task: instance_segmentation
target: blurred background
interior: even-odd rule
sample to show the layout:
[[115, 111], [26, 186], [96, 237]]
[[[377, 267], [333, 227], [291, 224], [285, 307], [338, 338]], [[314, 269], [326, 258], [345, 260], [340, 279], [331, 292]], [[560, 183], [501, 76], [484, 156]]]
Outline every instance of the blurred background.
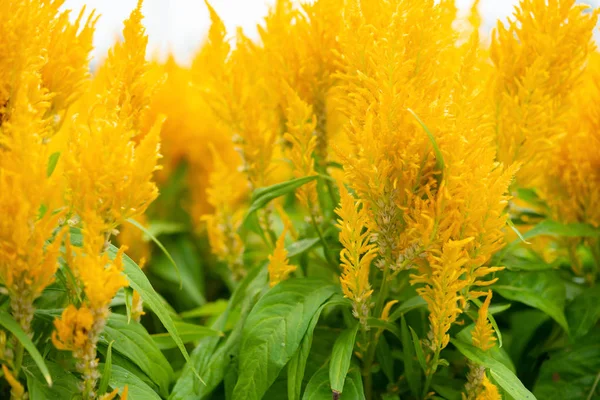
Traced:
[[[171, 52], [179, 63], [186, 64], [190, 62], [192, 56], [204, 39], [210, 23], [207, 9], [203, 0], [144, 0], [143, 10], [149, 41], [150, 54], [162, 58]], [[111, 44], [117, 39], [122, 28], [122, 24], [136, 4], [138, 0], [65, 0], [64, 9], [73, 9], [72, 18], [76, 17], [84, 5], [88, 10], [95, 9], [102, 15], [96, 26], [94, 58], [94, 64], [103, 58]], [[256, 25], [261, 22], [275, 0], [212, 0], [210, 2], [227, 26], [228, 32], [234, 33], [236, 27], [241, 26], [249, 37], [257, 37]], [[499, 18], [504, 19], [511, 14], [518, 0], [480, 0], [480, 12], [483, 18], [485, 31], [492, 29]], [[470, 8], [473, 0], [456, 0], [459, 10], [464, 13]], [[600, 0], [589, 0], [584, 2], [594, 6], [599, 6]]]

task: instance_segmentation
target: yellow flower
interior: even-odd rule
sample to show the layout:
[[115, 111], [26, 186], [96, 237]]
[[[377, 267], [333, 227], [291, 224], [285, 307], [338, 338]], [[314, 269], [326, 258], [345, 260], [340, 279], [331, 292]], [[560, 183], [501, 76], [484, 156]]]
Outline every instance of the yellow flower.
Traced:
[[282, 281], [286, 280], [292, 272], [296, 270], [296, 266], [290, 265], [287, 256], [288, 252], [285, 248], [285, 238], [287, 231], [287, 226], [285, 226], [277, 241], [273, 254], [269, 255], [269, 264], [268, 268], [269, 274], [269, 285], [272, 287]]
[[496, 339], [494, 335], [492, 326], [487, 317], [489, 307], [492, 296], [492, 292], [490, 289], [486, 298], [483, 304], [478, 311], [478, 318], [472, 333], [473, 344], [484, 351], [488, 350], [494, 346]]
[[94, 322], [94, 317], [90, 309], [84, 305], [77, 309], [74, 305], [69, 305], [63, 312], [60, 319], [54, 319], [54, 325], [56, 329], [52, 335], [52, 340], [55, 347], [60, 350], [81, 351], [89, 345], [90, 340], [90, 336]]
[[225, 164], [216, 151], [212, 146], [213, 160], [214, 169], [210, 176], [210, 186], [206, 190], [209, 204], [214, 207], [214, 213], [202, 216], [202, 220], [206, 222], [207, 231], [211, 249], [218, 259], [226, 263], [236, 277], [244, 276], [243, 264], [241, 259], [244, 249], [244, 245], [241, 238], [237, 233], [244, 216], [244, 210], [241, 206], [241, 201], [245, 198], [247, 185], [245, 177], [233, 166]]
[[125, 23], [123, 43], [118, 43], [109, 54], [105, 65], [96, 80], [96, 99], [92, 102], [86, 121], [80, 120], [72, 129], [68, 152], [65, 156], [67, 180], [69, 184], [68, 197], [75, 211], [80, 215], [93, 211], [105, 221], [105, 231], [111, 231], [127, 219], [141, 215], [159, 193], [152, 179], [154, 171], [158, 169], [160, 127], [164, 119], [159, 117], [148, 132], [141, 132], [141, 123], [149, 106], [150, 98], [155, 83], [148, 82], [146, 75], [148, 68], [145, 58], [147, 37], [141, 24], [141, 1]]
[[43, 85], [51, 92], [55, 94], [52, 99], [52, 108], [54, 112], [61, 112], [69, 107], [85, 90], [89, 84], [89, 61], [94, 30], [98, 17], [92, 11], [84, 22], [85, 7], [84, 6], [74, 23], [69, 22], [69, 11], [62, 12], [54, 21], [47, 49], [47, 61], [42, 70]]
[[7, 367], [3, 363], [2, 370], [6, 379], [11, 387], [11, 399], [15, 399], [19, 400], [24, 398], [25, 389], [21, 383], [15, 377]]
[[370, 298], [373, 292], [369, 283], [370, 262], [376, 257], [376, 245], [370, 244], [371, 232], [367, 225], [369, 215], [362, 201], [354, 199], [343, 186], [340, 186], [341, 201], [339, 206], [335, 211], [339, 217], [337, 226], [340, 230], [339, 239], [344, 248], [340, 252], [342, 273], [340, 280], [344, 296], [353, 301], [354, 315], [365, 325], [371, 307]]
[[83, 246], [79, 248], [73, 248], [74, 255], [71, 267], [83, 284], [85, 293], [91, 309], [100, 316], [107, 316], [108, 306], [119, 289], [128, 286], [128, 281], [122, 273], [123, 269], [123, 262], [122, 257], [126, 248], [122, 245], [112, 261], [105, 249], [105, 235], [102, 229], [102, 223], [100, 219], [92, 214], [83, 215], [84, 225], [83, 232]]
[[596, 52], [589, 57], [587, 70], [584, 75], [580, 87], [575, 91], [576, 97], [575, 105], [568, 120], [568, 134], [556, 145], [551, 157], [550, 167], [547, 173], [551, 177], [546, 188], [542, 192], [543, 197], [548, 203], [551, 209], [553, 218], [564, 223], [587, 223], [600, 228], [600, 152], [596, 151], [600, 148], [600, 113], [596, 106], [600, 100], [600, 87], [597, 82], [600, 77], [600, 54]]
[[[315, 175], [313, 155], [316, 144], [317, 137], [314, 133], [316, 125], [316, 120], [312, 112], [312, 108], [302, 100], [291, 88], [287, 87], [289, 99], [288, 102], [289, 106], [286, 111], [287, 129], [283, 137], [291, 143], [291, 148], [288, 153], [293, 165], [294, 178], [298, 178]], [[296, 195], [301, 204], [308, 209], [311, 213], [315, 213], [318, 204], [317, 193], [317, 185], [315, 180], [304, 185], [296, 190]]]
[[501, 400], [502, 398], [499, 392], [497, 387], [484, 375], [482, 385], [483, 385], [483, 389], [480, 393], [476, 398], [476, 400]]
[[441, 253], [437, 256], [433, 255], [429, 256], [431, 272], [426, 275], [412, 277], [411, 284], [424, 283], [427, 285], [416, 290], [427, 302], [430, 313], [429, 317], [431, 332], [429, 338], [432, 350], [445, 348], [449, 342], [449, 336], [448, 332], [451, 326], [462, 312], [465, 304], [465, 299], [460, 293], [466, 287], [468, 282], [459, 278], [467, 272], [466, 265], [469, 260], [465, 247], [473, 238], [460, 241], [449, 241], [445, 244]]
[[58, 258], [62, 237], [62, 231], [55, 233], [59, 220], [65, 213], [50, 208], [54, 177], [47, 177], [47, 169], [49, 154], [47, 140], [51, 135], [50, 121], [44, 117], [49, 105], [47, 92], [41, 88], [41, 77], [37, 71], [22, 73], [20, 87], [12, 94], [9, 111], [10, 118], [1, 123], [0, 136], [0, 211], [3, 216], [0, 220], [0, 278], [9, 291], [13, 314], [24, 330], [28, 332], [33, 313], [33, 302], [54, 279], [54, 274], [58, 267]]
[[548, 175], [542, 172], [550, 165], [548, 156], [552, 150], [566, 134], [566, 116], [573, 105], [573, 90], [579, 83], [588, 53], [593, 49], [592, 33], [600, 11], [585, 12], [588, 6], [581, 4], [575, 4], [575, 0], [523, 0], [517, 7], [513, 18], [505, 24], [499, 22], [491, 46], [491, 57], [495, 67], [493, 96], [495, 109], [495, 125], [497, 133], [498, 159], [506, 167], [516, 161], [523, 164], [517, 176], [518, 185], [529, 187], [541, 186]]

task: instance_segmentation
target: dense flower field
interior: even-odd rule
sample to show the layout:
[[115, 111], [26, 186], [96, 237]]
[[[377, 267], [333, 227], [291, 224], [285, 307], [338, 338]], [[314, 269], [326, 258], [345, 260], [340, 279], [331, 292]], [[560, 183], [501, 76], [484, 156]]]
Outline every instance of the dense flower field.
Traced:
[[511, 18], [499, 22], [490, 37], [481, 34], [477, 0], [467, 16], [458, 16], [453, 0], [318, 0], [301, 4], [279, 0], [259, 28], [260, 40], [250, 40], [242, 31], [230, 32], [207, 2], [213, 26], [190, 67], [148, 57], [140, 2], [124, 23], [122, 36], [92, 74], [88, 69], [97, 14], [85, 9], [75, 18], [61, 8], [63, 0], [0, 0], [0, 309], [0, 397], [15, 399], [344, 399], [446, 399], [450, 400], [535, 399], [600, 399], [600, 81], [600, 57], [592, 38], [600, 12], [569, 0], [522, 0]]

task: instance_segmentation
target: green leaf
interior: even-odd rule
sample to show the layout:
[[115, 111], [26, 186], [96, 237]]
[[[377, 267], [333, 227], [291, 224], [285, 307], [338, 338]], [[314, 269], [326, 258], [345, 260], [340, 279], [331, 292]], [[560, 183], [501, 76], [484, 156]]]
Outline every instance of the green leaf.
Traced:
[[337, 305], [349, 305], [347, 300], [340, 295], [333, 295], [328, 301], [321, 305], [313, 317], [297, 351], [287, 365], [288, 379], [287, 385], [288, 391], [288, 400], [298, 400], [301, 394], [302, 384], [305, 373], [307, 360], [311, 349], [314, 330], [317, 324], [322, 311], [326, 306]]
[[472, 361], [489, 369], [491, 375], [500, 386], [511, 396], [516, 399], [523, 400], [535, 400], [536, 398], [521, 382], [513, 372], [503, 364], [495, 359], [489, 354], [478, 348], [472, 345], [456, 339], [451, 339], [451, 341], [462, 354]]
[[151, 239], [164, 254], [170, 262], [174, 268], [176, 272], [180, 286], [181, 290], [183, 286], [183, 283], [180, 270], [179, 269], [173, 258], [161, 242], [157, 239], [155, 235], [142, 225], [138, 222], [131, 218], [126, 220], [126, 221], [137, 228]]
[[256, 231], [256, 229], [253, 225], [251, 219], [254, 215], [256, 211], [262, 208], [272, 200], [276, 198], [287, 194], [307, 183], [317, 179], [317, 175], [312, 176], [303, 177], [272, 185], [267, 187], [256, 189], [253, 193], [250, 201], [250, 205], [243, 222], [241, 225], [252, 231]]
[[426, 307], [427, 303], [425, 301], [422, 297], [417, 295], [405, 301], [400, 305], [394, 309], [394, 310], [390, 315], [388, 319], [391, 323], [395, 321], [402, 316], [410, 311], [423, 307]]
[[414, 111], [409, 108], [406, 110], [414, 116], [414, 117], [422, 127], [426, 133], [434, 149], [434, 152], [436, 156], [436, 166], [439, 171], [441, 171], [442, 175], [444, 174], [445, 165], [443, 155], [440, 149], [434, 136], [429, 129], [417, 115]]
[[112, 313], [109, 318], [103, 332], [100, 337], [100, 342], [108, 346], [109, 343], [114, 342], [113, 349], [133, 362], [159, 386], [161, 393], [166, 394], [168, 393], [169, 384], [173, 375], [173, 371], [171, 365], [156, 345], [144, 327], [138, 323], [132, 320], [128, 325], [126, 316]]
[[107, 350], [104, 369], [101, 378], [98, 388], [98, 394], [101, 395], [105, 394], [108, 388], [108, 383], [111, 375], [112, 369], [112, 348], [114, 340], [109, 343]]
[[550, 220], [544, 220], [533, 228], [524, 234], [523, 239], [527, 240], [537, 236], [569, 237], [600, 237], [600, 229], [596, 228], [591, 225], [582, 223], [564, 224]]
[[596, 287], [592, 287], [586, 289], [580, 294], [567, 306], [566, 313], [573, 340], [576, 339], [587, 334], [590, 330], [600, 319], [600, 288]]
[[[175, 321], [175, 324], [182, 340], [185, 343], [196, 341], [204, 337], [211, 336], [224, 336], [223, 333], [204, 326], [188, 323]], [[164, 350], [178, 347], [177, 345], [168, 333], [151, 334], [153, 340], [159, 349]]]
[[222, 314], [226, 310], [228, 303], [226, 300], [220, 299], [214, 302], [208, 303], [194, 309], [186, 311], [180, 313], [181, 318], [188, 319], [203, 317], [207, 317], [216, 316]]
[[545, 313], [536, 309], [526, 309], [515, 313], [510, 313], [510, 330], [512, 338], [508, 351], [512, 360], [518, 365], [528, 349], [527, 345], [532, 339], [537, 330], [542, 324], [551, 318]]
[[375, 327], [383, 330], [387, 330], [393, 334], [400, 340], [401, 340], [401, 333], [397, 326], [393, 323], [372, 317], [369, 317], [367, 321], [368, 326], [371, 327]]
[[592, 387], [600, 375], [600, 328], [595, 328], [591, 333], [581, 338], [575, 343], [563, 349], [550, 353], [549, 357], [541, 366], [537, 380], [534, 386], [534, 394], [541, 399], [548, 400], [577, 399], [599, 399], [600, 388], [597, 384], [593, 393]]
[[59, 159], [61, 153], [59, 152], [53, 152], [49, 157], [47, 167], [47, 177], [50, 177], [53, 173], [55, 169]]
[[417, 357], [419, 364], [424, 372], [428, 371], [427, 370], [427, 364], [426, 364], [424, 352], [422, 348], [421, 343], [416, 333], [413, 329], [412, 327], [409, 327], [411, 334], [414, 347]]
[[394, 382], [396, 378], [394, 371], [394, 359], [392, 355], [392, 351], [386, 338], [385, 335], [381, 335], [377, 341], [376, 354], [376, 359], [389, 382]]
[[[240, 308], [240, 319], [235, 325], [233, 330], [224, 342], [218, 337], [205, 337], [192, 352], [191, 361], [186, 364], [180, 377], [177, 381], [171, 395], [170, 400], [204, 399], [208, 397], [224, 378], [225, 372], [229, 367], [232, 355], [237, 355], [243, 327], [250, 311], [255, 304], [256, 299], [267, 285], [268, 281], [266, 264], [251, 270], [234, 291], [228, 303], [227, 309], [216, 319], [211, 328], [215, 330], [223, 330], [227, 322], [230, 312], [235, 309]], [[192, 368], [196, 368], [205, 378], [206, 385], [196, 385]]]
[[22, 329], [18, 323], [14, 320], [10, 314], [3, 310], [0, 310], [0, 324], [6, 329], [13, 334], [18, 341], [22, 344], [36, 364], [41, 372], [48, 386], [52, 386], [52, 378], [43, 358], [27, 334]]
[[233, 399], [260, 399], [279, 374], [281, 370], [293, 356], [306, 332], [313, 317], [321, 305], [339, 289], [335, 285], [321, 280], [305, 278], [307, 279], [292, 279], [282, 282], [274, 287], [262, 297], [250, 313], [244, 327], [239, 358], [239, 365], [240, 375], [233, 394]]
[[532, 244], [529, 242], [527, 242], [521, 233], [515, 226], [511, 219], [509, 218], [508, 217], [506, 221], [509, 226], [516, 234], [521, 241], [526, 244]]
[[[139, 293], [144, 302], [156, 315], [173, 338], [185, 359], [188, 363], [190, 358], [183, 342], [180, 337], [172, 319], [169, 311], [165, 306], [162, 299], [156, 292], [143, 271], [127, 255], [123, 255], [123, 264], [125, 275], [127, 276], [130, 286]], [[76, 230], [72, 229], [70, 234], [72, 245], [81, 247], [82, 243], [82, 234]], [[112, 260], [116, 255], [118, 250], [115, 246], [111, 244], [108, 250], [109, 254]], [[202, 381], [201, 377], [197, 374], [197, 378]]]
[[[302, 399], [305, 400], [332, 400], [332, 391], [330, 390], [328, 368], [326, 364], [312, 376], [307, 386]], [[346, 377], [344, 384], [344, 395], [339, 397], [348, 400], [364, 400], [365, 398], [362, 380], [359, 367], [356, 365], [352, 365]]]
[[[110, 379], [109, 380], [109, 385], [111, 389], [119, 388], [121, 393], [123, 388], [126, 386], [128, 387], [128, 400], [161, 400], [161, 397], [149, 386], [134, 374], [127, 370], [117, 365], [113, 365]], [[105, 364], [100, 364], [98, 368], [103, 368]]]
[[51, 387], [48, 386], [44, 377], [41, 373], [33, 360], [30, 356], [25, 356], [23, 362], [23, 370], [25, 373], [27, 381], [27, 388], [30, 400], [65, 399], [71, 399], [76, 397], [79, 393], [78, 386], [80, 381], [78, 377], [66, 370], [61, 366], [47, 359], [46, 364], [53, 378], [53, 383]]
[[402, 338], [401, 340], [403, 352], [403, 361], [405, 370], [405, 374], [412, 394], [416, 397], [420, 394], [421, 376], [420, 372], [415, 367], [414, 359], [416, 355], [415, 351], [415, 347], [412, 343], [411, 335], [408, 328], [405, 317], [402, 315], [401, 322], [401, 330]]
[[291, 243], [289, 246], [285, 246], [288, 253], [288, 259], [293, 257], [301, 254], [309, 250], [313, 247], [320, 242], [320, 238], [316, 238], [304, 239]]
[[569, 331], [567, 321], [564, 313], [565, 295], [566, 297], [565, 286], [559, 275], [556, 271], [523, 271], [519, 272], [503, 271], [497, 274], [499, 280], [493, 285], [492, 289], [508, 300], [521, 302], [544, 312], [550, 316], [567, 332]]
[[334, 393], [343, 393], [345, 379], [349, 369], [358, 330], [359, 324], [355, 323], [353, 327], [345, 329], [336, 340], [333, 347], [329, 369], [329, 375], [331, 388]]

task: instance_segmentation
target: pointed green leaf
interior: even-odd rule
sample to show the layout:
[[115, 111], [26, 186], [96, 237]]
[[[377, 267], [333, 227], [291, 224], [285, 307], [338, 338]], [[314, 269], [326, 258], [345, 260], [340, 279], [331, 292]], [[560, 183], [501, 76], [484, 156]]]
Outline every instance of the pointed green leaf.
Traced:
[[275, 380], [281, 371], [297, 350], [306, 332], [313, 317], [321, 305], [338, 290], [337, 286], [321, 280], [305, 278], [307, 279], [292, 279], [284, 281], [272, 288], [260, 299], [247, 318], [243, 333], [239, 356], [239, 378], [233, 393], [233, 399], [256, 400], [261, 399], [269, 387]]
[[569, 329], [564, 312], [564, 308], [566, 293], [565, 286], [557, 271], [522, 271], [518, 272], [508, 271], [503, 271], [497, 274], [499, 279], [492, 287], [494, 291], [509, 300], [521, 302], [544, 312], [550, 316], [568, 333]]
[[307, 183], [317, 179], [318, 175], [311, 176], [293, 179], [288, 181], [257, 189], [253, 193], [250, 201], [250, 205], [243, 222], [241, 225], [252, 231], [256, 231], [256, 223], [252, 221], [255, 213], [266, 205], [272, 200], [276, 198], [292, 192], [296, 189]]
[[108, 388], [108, 383], [111, 375], [112, 369], [112, 348], [114, 340], [109, 343], [107, 350], [104, 369], [101, 378], [98, 388], [98, 394], [101, 395], [105, 394]]
[[[213, 336], [224, 336], [223, 333], [204, 326], [188, 323], [175, 321], [175, 325], [183, 342], [187, 343], [196, 341], [204, 337]], [[152, 339], [159, 349], [164, 350], [178, 347], [177, 345], [168, 333], [151, 334]]]
[[414, 357], [416, 356], [415, 347], [412, 343], [413, 342], [404, 316], [401, 317], [401, 331], [402, 337], [401, 341], [403, 350], [403, 360], [406, 378], [408, 382], [411, 392], [416, 398], [420, 393], [421, 375], [417, 368], [415, 368]]
[[14, 320], [10, 314], [3, 310], [0, 310], [0, 324], [6, 329], [14, 335], [14, 336], [23, 346], [37, 365], [48, 385], [52, 387], [52, 379], [43, 358], [27, 334], [22, 329], [18, 323]]
[[[312, 376], [307, 386], [302, 399], [305, 400], [331, 400], [333, 396], [329, 384], [328, 367], [326, 364]], [[364, 400], [365, 397], [363, 385], [359, 367], [356, 365], [352, 365], [346, 376], [346, 379], [344, 383], [344, 394], [339, 397], [343, 399]]]
[[342, 393], [343, 391], [345, 379], [349, 369], [358, 330], [359, 324], [355, 323], [353, 327], [345, 329], [336, 340], [334, 344], [331, 357], [329, 371], [330, 384], [331, 388], [334, 393]]
[[48, 163], [47, 166], [47, 177], [50, 177], [53, 173], [55, 169], [58, 162], [60, 156], [60, 152], [53, 152], [49, 157]]
[[416, 333], [413, 329], [412, 327], [409, 327], [413, 341], [413, 343], [417, 357], [417, 359], [423, 371], [425, 372], [427, 371], [427, 367], [424, 352], [422, 348], [421, 343]]
[[388, 319], [391, 322], [393, 322], [408, 312], [422, 307], [426, 307], [427, 303], [425, 301], [422, 297], [417, 295], [405, 301], [400, 305], [394, 308], [393, 312], [390, 315]]
[[138, 222], [131, 218], [126, 221], [137, 228], [149, 237], [165, 255], [172, 265], [177, 275], [180, 286], [180, 290], [183, 286], [183, 283], [180, 271], [176, 263], [173, 258], [161, 242], [146, 228]]

